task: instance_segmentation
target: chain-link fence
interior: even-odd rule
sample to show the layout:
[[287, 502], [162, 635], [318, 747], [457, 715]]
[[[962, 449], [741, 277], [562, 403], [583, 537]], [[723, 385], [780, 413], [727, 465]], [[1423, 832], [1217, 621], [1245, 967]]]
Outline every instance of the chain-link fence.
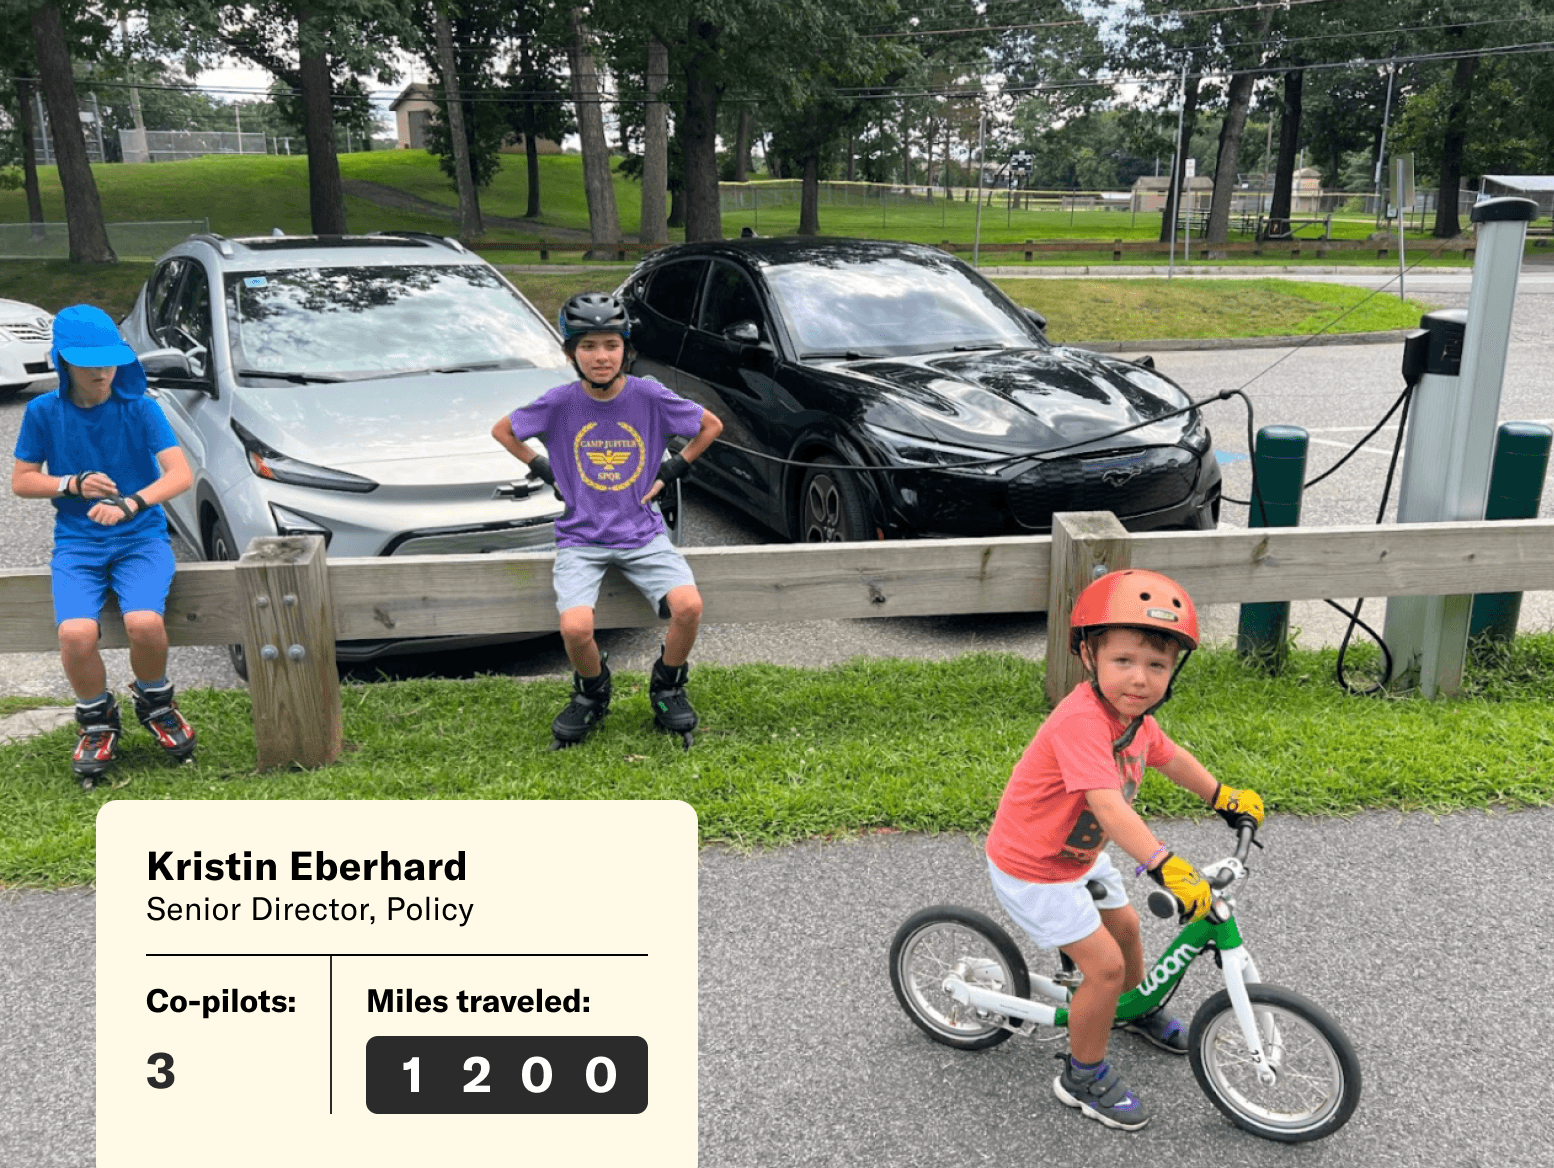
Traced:
[[232, 153], [263, 154], [272, 152], [269, 135], [262, 133], [240, 133], [233, 131], [162, 131], [122, 129], [118, 133], [123, 162], [130, 163], [175, 161], [212, 154]]
[[[193, 233], [209, 231], [209, 219], [127, 223], [106, 223], [106, 228], [110, 244], [120, 259], [152, 260]], [[69, 257], [68, 229], [64, 223], [51, 222], [40, 224], [0, 224], [0, 259], [60, 259]]]

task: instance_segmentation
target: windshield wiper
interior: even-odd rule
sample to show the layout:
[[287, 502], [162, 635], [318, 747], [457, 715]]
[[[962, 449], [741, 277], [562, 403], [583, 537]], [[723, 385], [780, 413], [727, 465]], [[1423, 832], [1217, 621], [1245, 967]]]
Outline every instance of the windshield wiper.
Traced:
[[[389, 379], [436, 374], [453, 374], [474, 371], [485, 371], [509, 367], [504, 360], [400, 370], [375, 374], [375, 379]], [[521, 365], [512, 367], [534, 367], [528, 361]]]
[[283, 380], [298, 384], [321, 383], [336, 383], [344, 381], [344, 378], [327, 374], [315, 374], [296, 372], [245, 369], [236, 371], [235, 376], [265, 379]]
[[1007, 347], [1002, 343], [991, 342], [985, 343], [954, 344], [951, 351], [960, 352], [967, 352], [991, 350], [1001, 350]]
[[849, 349], [844, 351], [822, 351], [806, 352], [800, 355], [800, 360], [819, 359], [843, 359], [854, 360], [861, 359], [866, 355], [858, 350]]

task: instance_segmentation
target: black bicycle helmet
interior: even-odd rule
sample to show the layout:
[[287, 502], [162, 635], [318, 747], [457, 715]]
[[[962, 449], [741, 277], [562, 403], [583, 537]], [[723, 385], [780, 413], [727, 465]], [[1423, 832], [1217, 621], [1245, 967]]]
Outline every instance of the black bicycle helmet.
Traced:
[[565, 344], [587, 333], [615, 333], [628, 340], [630, 336], [630, 321], [624, 307], [614, 295], [600, 292], [585, 292], [574, 296], [565, 302], [558, 315], [558, 327]]

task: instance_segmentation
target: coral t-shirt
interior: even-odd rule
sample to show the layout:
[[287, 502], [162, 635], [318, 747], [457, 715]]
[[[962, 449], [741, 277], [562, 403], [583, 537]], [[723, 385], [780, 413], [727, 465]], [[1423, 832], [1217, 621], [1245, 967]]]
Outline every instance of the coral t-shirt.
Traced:
[[1061, 883], [1079, 879], [1093, 865], [1107, 838], [1086, 800], [1087, 790], [1117, 789], [1132, 803], [1145, 765], [1159, 769], [1170, 761], [1178, 748], [1148, 715], [1131, 743], [1120, 756], [1113, 753], [1112, 744], [1127, 727], [1085, 681], [1055, 706], [1014, 768], [999, 805], [985, 846], [988, 857], [1005, 874], [1032, 883]]

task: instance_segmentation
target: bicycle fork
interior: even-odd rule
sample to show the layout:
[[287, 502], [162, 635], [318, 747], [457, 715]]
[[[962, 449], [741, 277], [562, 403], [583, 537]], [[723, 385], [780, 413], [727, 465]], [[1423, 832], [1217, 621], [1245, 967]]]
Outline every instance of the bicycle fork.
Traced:
[[1251, 955], [1241, 944], [1226, 951], [1221, 951], [1220, 956], [1227, 992], [1247, 1049], [1246, 1056], [1254, 1068], [1260, 1082], [1265, 1086], [1274, 1086], [1283, 1055], [1283, 1046], [1277, 1024], [1271, 1011], [1254, 1011], [1246, 986], [1261, 980]]

